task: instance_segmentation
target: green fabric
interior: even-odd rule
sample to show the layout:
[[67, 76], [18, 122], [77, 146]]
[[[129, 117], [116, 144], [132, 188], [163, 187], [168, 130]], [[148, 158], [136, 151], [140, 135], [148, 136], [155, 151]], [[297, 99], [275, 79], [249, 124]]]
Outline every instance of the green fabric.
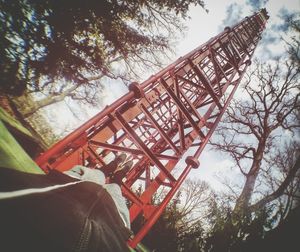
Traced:
[[145, 247], [142, 243], [138, 243], [135, 249], [134, 249], [130, 247], [129, 248], [131, 252], [150, 252], [150, 250]]
[[17, 130], [30, 137], [33, 137], [31, 133], [25, 128], [14, 118], [10, 115], [4, 110], [0, 107], [0, 120], [1, 120]]
[[13, 169], [29, 173], [44, 174], [44, 173], [22, 148], [15, 139], [10, 133], [0, 119], [0, 167], [4, 167]]

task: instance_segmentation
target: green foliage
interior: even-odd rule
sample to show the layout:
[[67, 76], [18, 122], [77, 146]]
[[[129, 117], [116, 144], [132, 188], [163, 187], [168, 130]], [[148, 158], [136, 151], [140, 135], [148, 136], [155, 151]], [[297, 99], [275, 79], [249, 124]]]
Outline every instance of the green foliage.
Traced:
[[[187, 216], [183, 216], [182, 208], [183, 194], [181, 189], [174, 197], [158, 220], [147, 234], [141, 243], [145, 244], [149, 248], [155, 251], [163, 252], [176, 251], [191, 251], [189, 252], [198, 251], [203, 245], [203, 241], [204, 229], [202, 223], [200, 219], [191, 225]], [[145, 220], [142, 216], [138, 216], [140, 217], [133, 223], [132, 228], [134, 232], [140, 228], [143, 224]], [[154, 197], [153, 202], [151, 202], [155, 204], [161, 202], [160, 196], [156, 194]]]
[[199, 220], [197, 223], [188, 230], [184, 232], [179, 234], [178, 241], [178, 251], [184, 251], [193, 252], [200, 251], [200, 249], [204, 247], [204, 241], [205, 243], [204, 236], [205, 232], [201, 222]]
[[[226, 195], [222, 194], [211, 193], [207, 199], [207, 203], [209, 206], [209, 211], [205, 218], [200, 218], [191, 226], [186, 228], [189, 223], [188, 218], [185, 218], [185, 223], [181, 225], [183, 221], [181, 209], [183, 200], [182, 189], [170, 203], [163, 214], [145, 237], [142, 243], [154, 251], [182, 251], [193, 252], [200, 251], [223, 252], [229, 251], [234, 252], [244, 252], [261, 251], [262, 248], [268, 249], [273, 243], [273, 229], [280, 221], [281, 216], [276, 214], [276, 204], [268, 205], [255, 211], [244, 213], [244, 216], [235, 216], [230, 201]], [[133, 224], [133, 228], [140, 227], [145, 220], [140, 216], [139, 220]], [[159, 196], [156, 195], [154, 202], [159, 202]], [[202, 209], [203, 205], [197, 205]]]
[[202, 239], [204, 240], [202, 248], [206, 251], [218, 252], [229, 251], [253, 251], [253, 248], [257, 246], [257, 243], [261, 241], [266, 234], [266, 230], [270, 230], [274, 224], [275, 221], [272, 217], [273, 211], [271, 207], [267, 208], [263, 208], [243, 216], [234, 216], [233, 210], [228, 207], [224, 207], [223, 203], [216, 199], [211, 199], [211, 215], [207, 217], [211, 220], [210, 227]]
[[[169, 205], [163, 213], [155, 224], [147, 234], [143, 240], [142, 243], [147, 246], [147, 247], [156, 251], [162, 252], [177, 251], [178, 245], [178, 232], [176, 224], [176, 221], [179, 215], [178, 208], [177, 209], [179, 195], [178, 194]], [[142, 226], [145, 220], [141, 215], [133, 224], [132, 228], [134, 231]], [[158, 198], [154, 200], [159, 200]]]
[[87, 82], [87, 77], [95, 74], [112, 75], [112, 63], [121, 59], [128, 62], [140, 59], [144, 64], [151, 63], [150, 55], [155, 56], [157, 52], [169, 48], [170, 37], [176, 29], [180, 27], [179, 16], [186, 18], [189, 5], [194, 4], [203, 6], [203, 0], [172, 1], [142, 0], [137, 1], [125, 0], [120, 1], [112, 0], [96, 1], [64, 0], [60, 1], [52, 0], [43, 1], [29, 0], [0, 0], [0, 70], [0, 91], [14, 95], [21, 95], [26, 88], [39, 91], [52, 82], [58, 80], [64, 80], [78, 85]]
[[[44, 173], [29, 156], [20, 145], [7, 129], [4, 123], [5, 121], [7, 126], [9, 123], [3, 119], [3, 117], [0, 117], [0, 167], [8, 168], [18, 170], [24, 172], [39, 174], [44, 174]], [[19, 130], [20, 126], [14, 129], [25, 136], [26, 132]], [[15, 126], [15, 121], [14, 124]]]

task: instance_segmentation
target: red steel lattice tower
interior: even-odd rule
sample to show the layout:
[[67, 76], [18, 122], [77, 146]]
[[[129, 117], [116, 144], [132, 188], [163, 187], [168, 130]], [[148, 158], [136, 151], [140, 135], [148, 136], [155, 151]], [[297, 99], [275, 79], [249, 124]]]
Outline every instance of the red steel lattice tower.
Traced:
[[[130, 213], [131, 223], [135, 220], [140, 213], [146, 220], [144, 225], [140, 230], [129, 242], [130, 246], [135, 247], [159, 217], [189, 173], [191, 169], [199, 167], [199, 157], [219, 122], [235, 92], [244, 74], [263, 31], [268, 18], [267, 11], [263, 9], [250, 17], [247, 17], [231, 28], [227, 26], [222, 33], [212, 38], [207, 42], [173, 63], [141, 84], [133, 83], [129, 86], [129, 92], [52, 147], [36, 159], [37, 164], [46, 171], [53, 169], [62, 171], [67, 170], [78, 164], [94, 168], [99, 168], [115, 156], [121, 153], [125, 153], [134, 161], [134, 165], [123, 180], [122, 191], [125, 197], [131, 202]], [[151, 205], [151, 197], [161, 188], [168, 191], [160, 205]], [[185, 158], [185, 168], [176, 166], [183, 157]], [[141, 194], [136, 194], [136, 187], [142, 183], [143, 187]], [[189, 156], [184, 155], [189, 150]]]

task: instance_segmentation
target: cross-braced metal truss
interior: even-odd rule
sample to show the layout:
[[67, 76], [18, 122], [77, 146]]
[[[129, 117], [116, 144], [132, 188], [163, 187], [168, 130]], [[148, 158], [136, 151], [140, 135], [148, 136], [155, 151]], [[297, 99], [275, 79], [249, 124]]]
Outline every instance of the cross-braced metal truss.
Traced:
[[[127, 94], [109, 106], [36, 159], [37, 163], [46, 171], [50, 169], [67, 170], [78, 164], [99, 169], [116, 155], [126, 153], [129, 159], [133, 159], [134, 165], [123, 180], [122, 191], [124, 195], [130, 202], [130, 217], [132, 223], [140, 213], [144, 215], [145, 223], [141, 230], [128, 242], [133, 248], [144, 236], [159, 217], [182, 183], [192, 168], [197, 168], [199, 164], [198, 158], [214, 131], [226, 109], [244, 74], [263, 31], [268, 17], [265, 8], [232, 27], [226, 27], [223, 32], [189, 53], [141, 84], [132, 83]], [[156, 191], [163, 189], [167, 192], [160, 205], [152, 205], [151, 200]], [[182, 168], [177, 165], [188, 149], [189, 153]], [[137, 186], [142, 190], [137, 193]]]

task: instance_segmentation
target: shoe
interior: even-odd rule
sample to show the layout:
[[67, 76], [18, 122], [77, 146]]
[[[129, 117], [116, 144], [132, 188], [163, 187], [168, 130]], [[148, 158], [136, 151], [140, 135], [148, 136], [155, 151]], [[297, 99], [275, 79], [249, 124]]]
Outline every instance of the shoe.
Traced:
[[118, 156], [117, 155], [115, 159], [108, 164], [101, 167], [100, 169], [105, 175], [105, 177], [108, 177], [112, 175], [125, 160], [126, 160], [127, 156], [126, 154], [122, 153], [122, 154]]
[[131, 160], [129, 161], [128, 161], [122, 165], [121, 169], [115, 171], [112, 177], [111, 181], [114, 183], [116, 183], [120, 185], [122, 184], [122, 180], [126, 175], [133, 165], [133, 161]]

